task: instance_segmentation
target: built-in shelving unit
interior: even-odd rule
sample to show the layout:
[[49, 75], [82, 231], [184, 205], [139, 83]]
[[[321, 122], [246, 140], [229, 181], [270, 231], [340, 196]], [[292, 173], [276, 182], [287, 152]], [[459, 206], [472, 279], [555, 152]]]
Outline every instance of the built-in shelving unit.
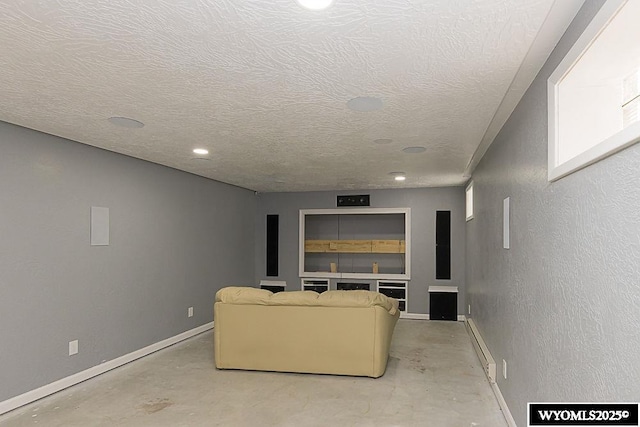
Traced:
[[300, 211], [299, 226], [299, 274], [301, 278], [371, 279], [386, 280], [410, 280], [410, 253], [411, 247], [410, 208], [354, 208], [352, 209], [313, 209]]
[[377, 291], [387, 296], [399, 300], [399, 308], [402, 313], [401, 314], [406, 312], [408, 297], [408, 281], [400, 281], [378, 280], [377, 283]]

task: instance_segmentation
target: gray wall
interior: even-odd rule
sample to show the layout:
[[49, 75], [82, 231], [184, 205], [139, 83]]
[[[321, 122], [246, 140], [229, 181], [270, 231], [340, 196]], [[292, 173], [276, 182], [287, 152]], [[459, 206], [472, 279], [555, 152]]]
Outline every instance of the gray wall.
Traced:
[[[0, 368], [0, 401], [20, 394], [212, 321], [212, 307], [215, 291], [224, 285], [251, 282], [254, 277], [252, 254], [254, 250], [254, 226], [256, 199], [252, 192], [157, 165], [0, 122]], [[90, 247], [90, 206], [101, 206], [110, 208], [110, 246]], [[79, 354], [68, 357], [68, 341], [79, 339]], [[194, 317], [187, 318], [188, 306], [194, 306]]]
[[[464, 189], [461, 187], [378, 190], [368, 191], [285, 193], [259, 193], [256, 221], [256, 269], [255, 284], [262, 280], [286, 280], [288, 290], [300, 290], [300, 279], [298, 275], [298, 251], [299, 209], [336, 209], [336, 196], [346, 194], [371, 194], [371, 207], [384, 208], [407, 207], [411, 208], [412, 231], [411, 264], [411, 280], [409, 286], [408, 313], [428, 313], [428, 294], [427, 289], [429, 285], [456, 285], [460, 287], [460, 294], [458, 303], [459, 313], [463, 314], [464, 300], [465, 266], [464, 232]], [[437, 210], [450, 210], [452, 217], [452, 280], [435, 280], [435, 218]], [[280, 223], [279, 246], [279, 277], [266, 277], [265, 256], [266, 214], [278, 214]]]
[[[518, 425], [526, 426], [526, 403], [533, 401], [637, 401], [640, 391], [640, 234], [640, 145], [636, 145], [602, 161], [552, 183], [547, 181], [547, 111], [546, 80], [601, 6], [602, 1], [587, 1], [573, 23], [473, 174], [475, 201], [475, 218], [467, 224], [467, 297], [477, 324], [501, 370], [502, 359], [508, 360], [508, 380], [499, 375], [498, 385]], [[502, 249], [502, 200], [511, 196], [511, 250]]]

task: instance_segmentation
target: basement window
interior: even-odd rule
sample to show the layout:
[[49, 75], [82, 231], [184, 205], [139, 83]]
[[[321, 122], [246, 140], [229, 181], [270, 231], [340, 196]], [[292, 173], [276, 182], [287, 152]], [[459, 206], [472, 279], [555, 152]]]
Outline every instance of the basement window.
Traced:
[[593, 20], [548, 80], [549, 141], [548, 180], [553, 181], [585, 167], [640, 141], [640, 42], [640, 26], [637, 21], [640, 16], [640, 1], [628, 0], [613, 0], [605, 3]]

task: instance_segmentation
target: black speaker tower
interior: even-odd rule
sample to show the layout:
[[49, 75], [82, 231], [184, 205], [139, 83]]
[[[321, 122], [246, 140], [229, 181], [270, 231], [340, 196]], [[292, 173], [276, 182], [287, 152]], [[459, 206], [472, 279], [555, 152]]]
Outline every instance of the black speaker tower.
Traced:
[[436, 211], [436, 279], [451, 279], [451, 211]]
[[278, 276], [278, 256], [279, 234], [279, 215], [267, 215], [266, 222], [266, 276]]

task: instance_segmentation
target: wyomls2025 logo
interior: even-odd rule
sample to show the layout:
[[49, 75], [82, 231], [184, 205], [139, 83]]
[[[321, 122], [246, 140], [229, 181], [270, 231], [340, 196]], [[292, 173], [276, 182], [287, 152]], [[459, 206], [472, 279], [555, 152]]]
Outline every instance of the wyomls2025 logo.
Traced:
[[638, 403], [529, 403], [528, 420], [528, 426], [638, 426]]

